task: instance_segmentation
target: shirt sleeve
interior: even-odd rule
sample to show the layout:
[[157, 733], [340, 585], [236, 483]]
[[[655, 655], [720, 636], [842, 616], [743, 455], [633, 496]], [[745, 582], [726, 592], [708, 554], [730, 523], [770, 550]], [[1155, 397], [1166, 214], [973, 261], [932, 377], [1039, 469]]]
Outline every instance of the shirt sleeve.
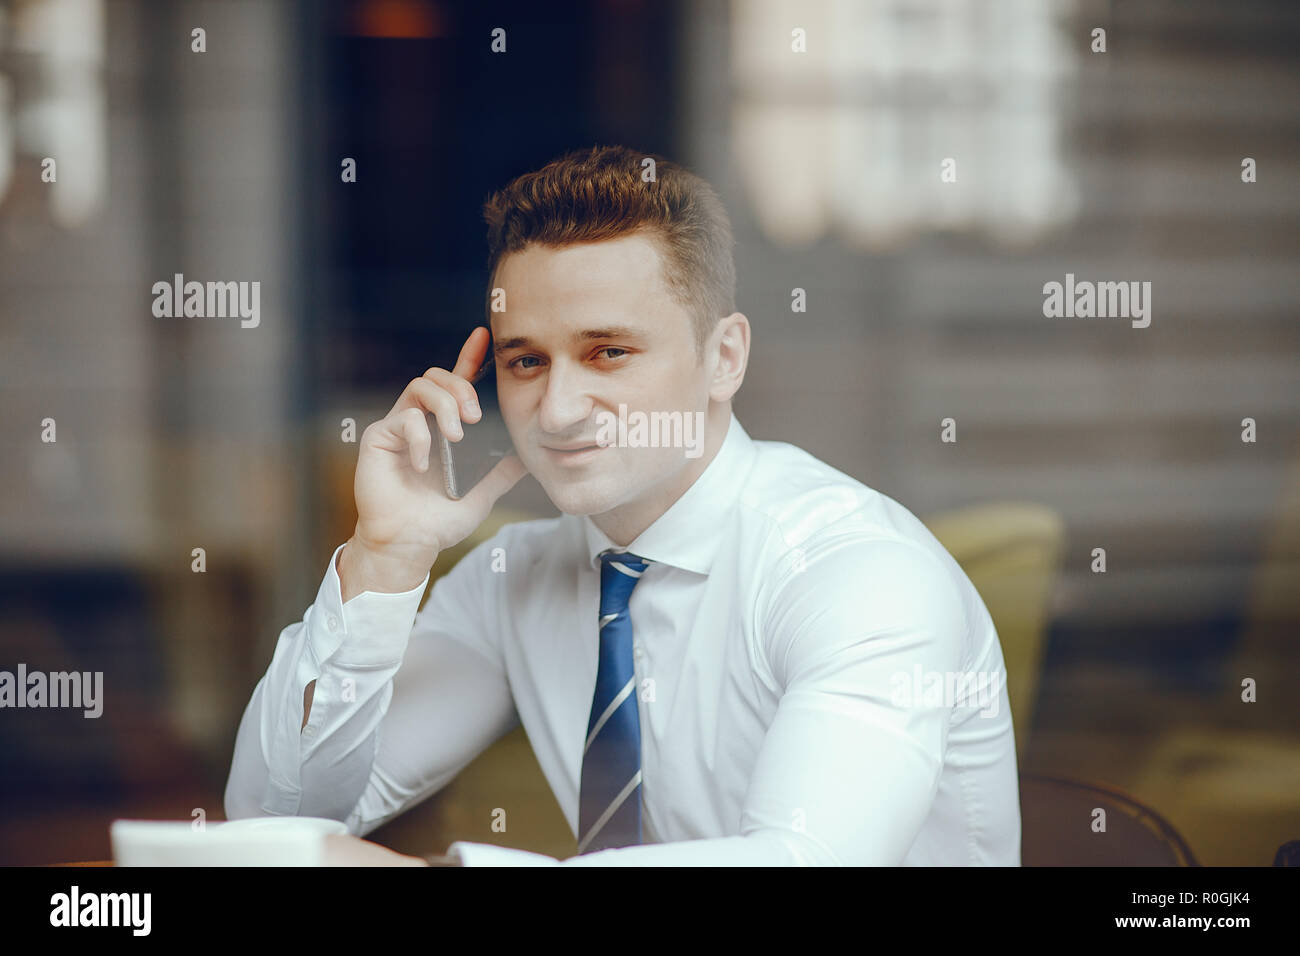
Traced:
[[[240, 724], [225, 797], [227, 818], [267, 815], [319, 816], [345, 821], [353, 834], [363, 835], [441, 788], [479, 752], [517, 723], [508, 681], [492, 635], [497, 607], [491, 593], [488, 542], [474, 549], [436, 582], [422, 611], [418, 607], [428, 579], [409, 591], [395, 594], [363, 592], [343, 605], [335, 550], [315, 600], [301, 620], [281, 632], [269, 669], [257, 685]], [[302, 726], [304, 688], [316, 681], [308, 723]]]
[[[965, 645], [967, 608], [956, 582], [938, 557], [907, 541], [843, 537], [806, 548], [802, 559], [777, 587], [764, 612], [767, 666], [783, 690], [775, 717], [761, 745], [736, 836], [605, 850], [561, 862], [565, 866], [794, 865], [898, 865], [914, 842], [937, 791], [946, 745], [951, 707], [931, 695], [911, 693], [917, 674], [957, 674]], [[509, 850], [463, 842], [450, 848], [467, 865], [513, 865]]]

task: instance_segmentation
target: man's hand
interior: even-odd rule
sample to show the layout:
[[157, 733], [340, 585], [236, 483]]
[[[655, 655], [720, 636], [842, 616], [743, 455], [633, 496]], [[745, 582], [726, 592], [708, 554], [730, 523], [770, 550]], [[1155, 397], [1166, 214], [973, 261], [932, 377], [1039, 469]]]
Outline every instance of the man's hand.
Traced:
[[325, 836], [324, 866], [347, 866], [360, 867], [389, 866], [429, 866], [424, 860], [418, 857], [400, 854], [372, 842], [349, 835], [330, 834]]
[[482, 523], [497, 500], [528, 472], [516, 454], [508, 454], [461, 500], [447, 498], [439, 469], [430, 465], [437, 454], [426, 415], [433, 414], [439, 430], [453, 443], [463, 438], [462, 421], [477, 422], [482, 416], [471, 379], [486, 358], [491, 334], [482, 325], [471, 331], [452, 371], [434, 367], [409, 383], [385, 418], [368, 426], [362, 434], [354, 483], [358, 519], [355, 532], [338, 559], [343, 601], [365, 590], [394, 593], [412, 589], [423, 579], [439, 553], [465, 539]]

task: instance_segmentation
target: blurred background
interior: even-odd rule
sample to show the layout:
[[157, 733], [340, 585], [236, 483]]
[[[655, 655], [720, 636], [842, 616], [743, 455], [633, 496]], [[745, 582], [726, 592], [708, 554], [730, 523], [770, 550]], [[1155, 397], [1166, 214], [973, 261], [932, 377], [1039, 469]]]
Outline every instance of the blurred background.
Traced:
[[[111, 818], [218, 818], [238, 720], [283, 628], [303, 617], [335, 548], [352, 533], [355, 435], [386, 412], [406, 383], [432, 365], [449, 366], [483, 312], [486, 248], [480, 205], [490, 190], [572, 148], [612, 142], [678, 159], [718, 186], [736, 227], [739, 307], [753, 323], [753, 356], [735, 411], [753, 438], [793, 442], [925, 518], [979, 586], [1004, 638], [1022, 773], [1077, 780], [1128, 796], [1176, 829], [1201, 864], [1269, 865], [1279, 844], [1300, 837], [1300, 182], [1300, 8], [1290, 2], [959, 0], [689, 2], [589, 0], [558, 9], [529, 2], [0, 0], [0, 669], [103, 671], [104, 711], [0, 709], [0, 865], [106, 859]], [[571, 855], [574, 842], [520, 730], [487, 752], [445, 790], [371, 836], [408, 852], [438, 852], [459, 838]], [[1082, 280], [1151, 281], [1152, 323], [1044, 318], [1042, 286], [1070, 273]], [[178, 274], [197, 281], [261, 281], [261, 321], [154, 317], [152, 285]], [[556, 513], [527, 478], [502, 501], [494, 522]], [[494, 807], [509, 809], [510, 833], [491, 832]], [[506, 52], [491, 52], [493, 28], [505, 28]], [[807, 312], [791, 311], [793, 289], [806, 290]], [[940, 181], [946, 158], [956, 159], [957, 181]]]

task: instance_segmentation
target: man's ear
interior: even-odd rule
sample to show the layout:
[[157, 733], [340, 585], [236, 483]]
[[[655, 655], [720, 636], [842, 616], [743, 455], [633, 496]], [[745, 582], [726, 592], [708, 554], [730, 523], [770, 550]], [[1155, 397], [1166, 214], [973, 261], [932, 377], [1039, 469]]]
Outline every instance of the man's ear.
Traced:
[[745, 314], [734, 312], [720, 320], [710, 339], [710, 354], [715, 357], [713, 374], [710, 381], [710, 399], [716, 402], [727, 402], [741, 386], [747, 366], [750, 343], [750, 326]]

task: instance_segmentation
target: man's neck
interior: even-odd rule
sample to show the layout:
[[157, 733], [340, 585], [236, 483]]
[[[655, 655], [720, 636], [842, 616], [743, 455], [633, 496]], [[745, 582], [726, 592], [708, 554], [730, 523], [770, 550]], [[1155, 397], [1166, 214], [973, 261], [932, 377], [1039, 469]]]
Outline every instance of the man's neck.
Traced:
[[626, 547], [672, 506], [696, 481], [716, 455], [724, 442], [732, 413], [730, 401], [723, 403], [711, 403], [707, 417], [704, 448], [700, 456], [691, 460], [673, 479], [668, 487], [655, 489], [646, 497], [625, 504], [598, 515], [591, 515], [592, 523], [619, 547]]

